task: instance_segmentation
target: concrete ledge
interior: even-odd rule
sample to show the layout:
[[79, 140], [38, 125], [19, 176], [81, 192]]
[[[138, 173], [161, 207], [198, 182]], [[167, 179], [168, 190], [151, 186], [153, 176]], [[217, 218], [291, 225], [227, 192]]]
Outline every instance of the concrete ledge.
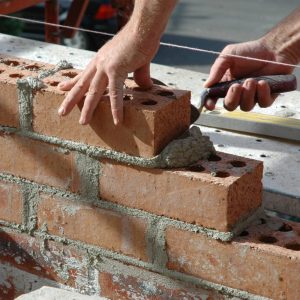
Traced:
[[48, 287], [45, 286], [37, 290], [27, 294], [22, 295], [15, 299], [16, 300], [59, 300], [63, 299], [78, 300], [107, 300], [107, 298], [105, 298], [97, 296], [89, 296], [56, 288]]

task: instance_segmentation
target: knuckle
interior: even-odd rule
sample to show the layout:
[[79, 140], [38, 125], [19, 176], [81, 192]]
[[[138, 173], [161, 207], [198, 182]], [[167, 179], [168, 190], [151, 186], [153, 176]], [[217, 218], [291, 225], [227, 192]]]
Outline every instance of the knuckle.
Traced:
[[94, 97], [92, 96], [97, 96], [99, 93], [100, 92], [96, 89], [89, 89], [88, 94], [88, 95]]

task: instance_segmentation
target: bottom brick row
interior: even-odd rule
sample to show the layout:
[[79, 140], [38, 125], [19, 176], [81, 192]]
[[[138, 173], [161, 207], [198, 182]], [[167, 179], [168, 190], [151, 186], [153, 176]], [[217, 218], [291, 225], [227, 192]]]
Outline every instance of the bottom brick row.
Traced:
[[[120, 264], [123, 270], [130, 268], [133, 275], [129, 275], [127, 270], [122, 274], [122, 270], [115, 273], [95, 269], [89, 265], [86, 251], [78, 249], [69, 245], [63, 245], [57, 242], [51, 241], [44, 242], [42, 239], [31, 237], [25, 234], [15, 233], [8, 233], [0, 230], [0, 300], [12, 300], [23, 293], [27, 293], [44, 285], [56, 287], [67, 286], [74, 288], [78, 291], [85, 294], [96, 294], [113, 299], [210, 299], [215, 300], [224, 299], [224, 297], [216, 292], [193, 287], [185, 283], [176, 281], [154, 273], [131, 266], [126, 266], [117, 261], [115, 267], [113, 261], [109, 260], [106, 265], [117, 270]], [[95, 275], [91, 277], [91, 273]]]
[[[287, 299], [296, 300], [300, 299], [300, 225], [292, 222], [284, 222], [280, 219], [267, 217], [259, 219], [230, 244], [211, 239], [204, 235], [168, 226], [165, 231], [167, 263], [165, 270], [174, 271], [192, 276], [214, 284], [273, 299]], [[41, 278], [45, 281], [70, 286], [84, 293], [91, 293], [101, 289], [102, 295], [114, 299], [131, 299], [135, 297], [143, 299], [202, 299], [205, 295], [211, 299], [223, 299], [217, 292], [210, 292], [192, 288], [183, 282], [171, 285], [161, 284], [159, 278], [165, 277], [137, 267], [126, 265], [119, 262], [102, 257], [99, 261], [98, 256], [91, 258], [88, 252], [78, 244], [68, 245], [6, 230], [0, 232], [0, 262], [2, 266], [2, 273], [7, 274], [5, 280], [0, 281], [2, 285], [2, 294], [7, 291], [7, 295], [11, 295], [10, 287], [16, 285], [18, 275], [24, 277], [22, 271], [32, 275], [27, 278]], [[63, 204], [55, 205], [48, 198], [49, 204], [52, 204], [54, 214], [59, 214], [57, 207], [62, 208]], [[95, 212], [96, 217], [90, 216], [92, 221], [103, 218], [101, 213]], [[87, 212], [82, 212], [80, 217], [73, 210], [73, 216], [80, 218], [92, 210], [87, 208]], [[69, 219], [61, 216], [60, 224], [73, 222]], [[16, 270], [6, 273], [7, 265]], [[26, 291], [18, 287], [15, 291], [19, 292]], [[89, 265], [96, 258], [97, 264]], [[42, 208], [47, 214], [47, 206]], [[143, 278], [141, 274], [149, 274]], [[100, 263], [100, 269], [95, 268]], [[167, 278], [170, 282], [175, 280]], [[70, 237], [77, 239], [75, 235]]]

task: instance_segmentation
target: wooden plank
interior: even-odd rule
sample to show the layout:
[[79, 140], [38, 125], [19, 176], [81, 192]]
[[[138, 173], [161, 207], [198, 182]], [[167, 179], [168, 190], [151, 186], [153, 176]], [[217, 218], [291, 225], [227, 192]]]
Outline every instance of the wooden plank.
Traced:
[[245, 112], [239, 111], [229, 112], [224, 109], [216, 109], [213, 111], [203, 111], [200, 117], [194, 124], [230, 130], [234, 131], [250, 133], [273, 137], [281, 138], [296, 141], [300, 141], [300, 119], [287, 118], [251, 112]]

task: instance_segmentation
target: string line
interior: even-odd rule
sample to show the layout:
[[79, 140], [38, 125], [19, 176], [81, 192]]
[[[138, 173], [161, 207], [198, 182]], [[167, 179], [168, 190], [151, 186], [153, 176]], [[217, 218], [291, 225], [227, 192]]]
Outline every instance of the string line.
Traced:
[[[224, 54], [218, 51], [216, 51], [182, 45], [163, 42], [160, 42], [160, 45], [169, 47], [197, 52], [206, 53], [218, 56], [225, 57], [229, 57], [236, 58], [253, 61], [267, 63], [284, 66], [298, 68], [300, 69], [300, 65], [290, 64], [288, 63], [278, 62], [262, 59], [251, 57], [232, 54]], [[65, 25], [52, 23], [41, 21], [28, 19], [20, 17], [8, 15], [0, 14], [0, 17], [22, 21], [32, 23], [51, 26], [80, 31], [90, 33], [107, 36], [113, 37], [115, 34], [99, 31], [92, 30], [78, 27], [74, 27]]]

